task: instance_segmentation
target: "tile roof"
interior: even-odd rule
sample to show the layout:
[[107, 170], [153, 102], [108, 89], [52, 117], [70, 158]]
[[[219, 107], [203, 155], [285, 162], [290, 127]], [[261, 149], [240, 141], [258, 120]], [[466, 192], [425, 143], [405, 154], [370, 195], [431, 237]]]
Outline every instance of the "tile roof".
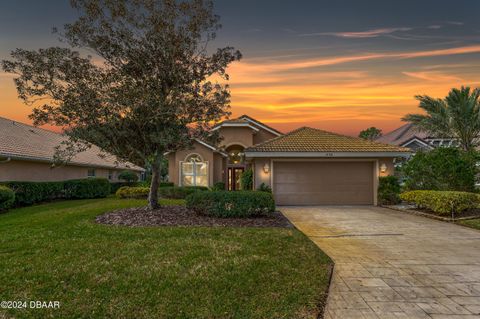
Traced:
[[389, 144], [396, 145], [403, 145], [408, 141], [416, 137], [421, 140], [423, 140], [429, 137], [427, 133], [422, 131], [417, 130], [410, 122], [376, 139], [376, 142]]
[[406, 148], [373, 142], [354, 137], [347, 136], [312, 128], [306, 127], [302, 127], [284, 135], [253, 146], [246, 149], [246, 152], [411, 152]]
[[[61, 142], [68, 138], [64, 135], [18, 122], [8, 119], [0, 117], [0, 156], [16, 158], [26, 160], [52, 162], [56, 146], [59, 146]], [[71, 160], [69, 164], [85, 166], [112, 168], [128, 168], [134, 170], [143, 170], [142, 168], [130, 163], [123, 163], [117, 162], [116, 157], [112, 155], [108, 155], [104, 157], [100, 156], [101, 151], [98, 147], [92, 146], [91, 148], [78, 154]]]

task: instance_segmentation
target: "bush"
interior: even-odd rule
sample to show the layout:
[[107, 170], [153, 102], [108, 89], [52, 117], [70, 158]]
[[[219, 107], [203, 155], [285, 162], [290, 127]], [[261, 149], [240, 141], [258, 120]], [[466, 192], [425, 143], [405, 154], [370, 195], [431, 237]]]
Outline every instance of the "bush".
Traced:
[[201, 191], [209, 191], [208, 187], [199, 186], [193, 187], [194, 186], [188, 187], [178, 187], [174, 186], [172, 187], [163, 187], [159, 188], [159, 193], [160, 197], [171, 199], [184, 199], [189, 195], [196, 192]]
[[127, 170], [123, 170], [125, 171], [120, 172], [118, 176], [118, 179], [126, 181], [127, 183], [131, 183], [139, 181], [138, 180], [138, 176], [135, 172]]
[[111, 194], [116, 194], [117, 191], [121, 188], [126, 186], [131, 187], [139, 187], [144, 186], [140, 183], [134, 183], [120, 182], [116, 182], [114, 183], [110, 183], [111, 189]]
[[410, 191], [400, 194], [400, 198], [405, 201], [414, 204], [419, 208], [429, 210], [440, 215], [446, 215], [454, 213], [460, 213], [466, 210], [477, 208], [480, 203], [480, 198], [478, 194], [466, 192], [450, 191], [435, 191], [418, 190], [414, 191]]
[[69, 180], [64, 182], [65, 198], [70, 199], [100, 198], [108, 196], [110, 193], [110, 184], [108, 180], [104, 178], [87, 178], [89, 179]]
[[442, 147], [426, 152], [419, 152], [402, 167], [402, 171], [405, 182], [405, 189], [410, 190], [429, 190], [452, 191], [450, 190], [471, 192], [475, 190], [476, 160], [474, 154], [465, 152], [459, 149]]
[[214, 183], [214, 184], [212, 188], [213, 191], [221, 191], [225, 190], [226, 186], [224, 182], [218, 182]]
[[9, 182], [1, 183], [14, 191], [15, 195], [15, 206], [28, 206], [39, 202], [48, 201], [60, 198], [64, 198], [64, 186], [63, 182], [32, 182], [13, 181]]
[[397, 177], [393, 176], [385, 176], [379, 177], [378, 196], [378, 202], [383, 205], [389, 205], [398, 204], [400, 201], [399, 195], [401, 190]]
[[250, 167], [250, 169], [245, 170], [242, 174], [240, 178], [241, 189], [244, 190], [252, 190], [253, 188], [253, 171]]
[[257, 191], [269, 193], [272, 193], [272, 190], [270, 186], [264, 183], [261, 183], [257, 189]]
[[147, 187], [132, 187], [124, 186], [117, 190], [116, 195], [119, 198], [124, 199], [128, 198], [129, 199], [138, 199], [147, 198], [149, 194], [150, 189]]
[[9, 188], [5, 186], [0, 186], [0, 212], [8, 210], [9, 208], [13, 206], [15, 199], [15, 193]]
[[275, 208], [274, 200], [272, 195], [265, 192], [251, 191], [237, 191], [233, 192], [225, 191], [212, 191], [210, 192], [197, 192], [189, 195], [186, 199], [186, 207], [191, 209], [200, 214], [210, 216], [227, 218], [230, 217], [253, 217], [268, 213], [274, 212]]

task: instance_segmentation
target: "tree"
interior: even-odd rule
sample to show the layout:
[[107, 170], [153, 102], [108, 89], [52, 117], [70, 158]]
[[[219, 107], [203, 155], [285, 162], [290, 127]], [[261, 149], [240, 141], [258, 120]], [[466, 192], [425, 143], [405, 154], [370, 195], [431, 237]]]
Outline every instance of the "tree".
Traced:
[[359, 137], [366, 140], [370, 140], [372, 141], [382, 136], [382, 131], [379, 129], [375, 127], [370, 127], [370, 128], [363, 130], [359, 133]]
[[475, 190], [475, 181], [476, 169], [475, 164], [477, 160], [476, 153], [466, 152], [457, 148], [449, 148], [442, 147], [426, 152], [420, 151], [401, 168], [405, 182], [405, 188], [409, 190], [443, 190], [468, 191], [470, 192]]
[[[58, 158], [68, 160], [73, 154], [94, 144], [100, 147], [102, 151], [114, 154], [120, 161], [129, 161], [141, 166], [148, 164], [153, 172], [149, 196], [149, 208], [159, 208], [158, 191], [163, 153], [191, 147], [195, 138], [210, 138], [214, 140], [219, 136], [209, 135], [210, 127], [229, 114], [230, 93], [228, 86], [217, 81], [228, 80], [226, 69], [230, 63], [241, 58], [240, 52], [228, 47], [218, 49], [212, 53], [207, 50], [207, 46], [215, 37], [216, 31], [220, 28], [219, 17], [213, 13], [213, 4], [211, 0], [72, 0], [72, 6], [79, 11], [79, 19], [71, 24], [66, 24], [60, 38], [69, 48], [54, 47], [31, 51], [19, 48], [11, 53], [12, 59], [1, 61], [4, 71], [16, 74], [15, 82], [19, 97], [34, 108], [30, 116], [35, 125], [49, 124], [62, 127], [70, 141], [57, 150]], [[92, 52], [94, 57], [83, 57], [75, 50]]]
[[118, 176], [118, 179], [126, 181], [128, 183], [130, 183], [138, 181], [138, 175], [134, 172], [129, 170], [125, 170], [121, 172], [120, 172]]
[[402, 120], [413, 123], [419, 130], [425, 131], [434, 136], [442, 138], [446, 137], [458, 139], [461, 147], [466, 151], [473, 151], [479, 144], [478, 136], [480, 133], [480, 112], [479, 97], [480, 91], [477, 89], [472, 90], [468, 87], [461, 87], [461, 89], [452, 89], [445, 99], [436, 99], [422, 94], [415, 97], [420, 102], [419, 107], [427, 114], [408, 114]]

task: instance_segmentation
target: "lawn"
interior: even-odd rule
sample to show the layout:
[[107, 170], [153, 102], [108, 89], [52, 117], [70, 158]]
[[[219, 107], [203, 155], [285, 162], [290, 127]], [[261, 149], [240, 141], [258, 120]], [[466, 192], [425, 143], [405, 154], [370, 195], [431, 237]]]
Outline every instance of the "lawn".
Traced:
[[466, 226], [480, 230], [480, 219], [468, 219], [470, 220], [464, 220], [458, 221], [456, 222], [462, 225]]
[[315, 318], [326, 298], [331, 260], [298, 230], [285, 228], [232, 228], [182, 227], [132, 228], [94, 224], [94, 218], [101, 213], [120, 208], [144, 205], [144, 200], [102, 199], [57, 202], [13, 210], [0, 216], [0, 300], [43, 301], [60, 301], [60, 309], [9, 309], [4, 315], [20, 318], [212, 318]]

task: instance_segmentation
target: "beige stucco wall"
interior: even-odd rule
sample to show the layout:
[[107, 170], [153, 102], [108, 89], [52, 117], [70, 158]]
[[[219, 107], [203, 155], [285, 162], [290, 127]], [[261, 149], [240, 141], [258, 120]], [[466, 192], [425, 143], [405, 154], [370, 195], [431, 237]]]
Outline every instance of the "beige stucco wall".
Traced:
[[219, 129], [219, 133], [223, 138], [220, 143], [220, 147], [227, 147], [233, 145], [241, 145], [245, 147], [253, 146], [253, 135], [254, 131], [250, 128], [246, 127], [223, 127]]
[[183, 150], [168, 154], [169, 166], [169, 181], [174, 183], [176, 185], [180, 185], [180, 162], [185, 160], [189, 155], [194, 154], [198, 154], [204, 161], [208, 161], [209, 186], [213, 186], [214, 183], [218, 181], [223, 181], [223, 177], [224, 163], [223, 157], [218, 153], [213, 152], [212, 150], [199, 143], [195, 142], [193, 149]]
[[[77, 166], [69, 165], [52, 168], [49, 163], [13, 160], [5, 163], [0, 163], [0, 181], [58, 181], [74, 179], [79, 179], [88, 178], [87, 174], [89, 167]], [[94, 168], [96, 177], [108, 178], [109, 169], [91, 167]], [[111, 169], [113, 172], [113, 177], [112, 182], [118, 182], [117, 176], [123, 169]]]
[[278, 136], [274, 134], [264, 130], [261, 128], [259, 128], [259, 130], [253, 137], [253, 141], [254, 145], [257, 144], [264, 142], [273, 138], [277, 137]]

